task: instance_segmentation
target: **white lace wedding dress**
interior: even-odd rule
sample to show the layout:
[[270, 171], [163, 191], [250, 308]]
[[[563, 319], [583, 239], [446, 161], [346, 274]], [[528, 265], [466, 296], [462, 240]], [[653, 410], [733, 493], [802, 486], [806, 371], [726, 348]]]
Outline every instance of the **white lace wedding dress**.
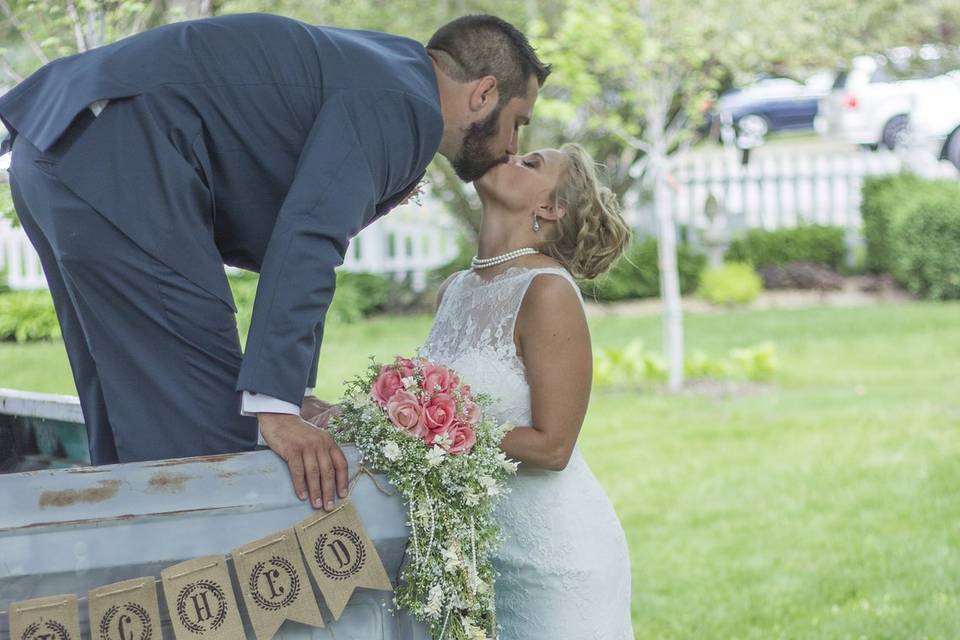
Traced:
[[[501, 629], [500, 640], [634, 640], [630, 616], [631, 576], [626, 537], [610, 502], [576, 447], [566, 468], [560, 472], [521, 466], [510, 482], [511, 492], [498, 504], [495, 516], [506, 538], [494, 560], [497, 621]], [[549, 273], [565, 278], [576, 288], [573, 278], [564, 269], [548, 268], [528, 269], [514, 267], [488, 281], [472, 271], [461, 272], [449, 283], [425, 345], [419, 350], [423, 356], [452, 368], [476, 391], [493, 396], [496, 418], [526, 429], [531, 423], [530, 391], [523, 362], [517, 357], [514, 340], [515, 322], [525, 291], [536, 276]]]

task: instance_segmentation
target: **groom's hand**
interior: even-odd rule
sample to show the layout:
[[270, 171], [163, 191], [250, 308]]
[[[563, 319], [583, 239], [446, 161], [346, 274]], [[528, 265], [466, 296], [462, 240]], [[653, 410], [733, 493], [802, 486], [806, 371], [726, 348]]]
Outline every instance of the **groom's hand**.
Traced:
[[298, 415], [271, 413], [258, 413], [259, 429], [265, 441], [271, 449], [287, 462], [296, 493], [302, 501], [309, 495], [312, 506], [332, 511], [337, 492], [341, 498], [346, 498], [348, 485], [348, 464], [344, 455], [330, 434], [324, 430], [307, 423]]

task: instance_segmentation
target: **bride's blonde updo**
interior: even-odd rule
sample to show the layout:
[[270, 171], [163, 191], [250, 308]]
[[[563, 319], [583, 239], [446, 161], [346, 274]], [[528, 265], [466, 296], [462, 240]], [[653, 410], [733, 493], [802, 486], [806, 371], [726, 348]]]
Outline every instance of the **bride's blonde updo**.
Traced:
[[565, 210], [565, 215], [556, 222], [557, 235], [543, 247], [543, 252], [561, 262], [577, 279], [593, 279], [607, 271], [623, 252], [630, 238], [630, 230], [624, 221], [616, 195], [599, 181], [594, 161], [587, 151], [578, 144], [566, 143], [559, 149], [565, 157], [566, 165], [560, 176], [554, 197], [557, 206]]

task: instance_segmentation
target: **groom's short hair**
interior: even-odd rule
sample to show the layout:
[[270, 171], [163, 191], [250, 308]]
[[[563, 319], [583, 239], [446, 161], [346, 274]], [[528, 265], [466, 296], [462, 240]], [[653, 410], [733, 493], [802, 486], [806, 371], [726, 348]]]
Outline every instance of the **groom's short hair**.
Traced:
[[534, 75], [541, 87], [552, 69], [541, 61], [523, 33], [503, 19], [490, 15], [469, 15], [455, 19], [438, 29], [426, 46], [428, 50], [444, 52], [434, 57], [445, 73], [458, 82], [469, 82], [490, 74], [497, 78], [500, 105], [513, 98], [526, 96], [529, 78]]

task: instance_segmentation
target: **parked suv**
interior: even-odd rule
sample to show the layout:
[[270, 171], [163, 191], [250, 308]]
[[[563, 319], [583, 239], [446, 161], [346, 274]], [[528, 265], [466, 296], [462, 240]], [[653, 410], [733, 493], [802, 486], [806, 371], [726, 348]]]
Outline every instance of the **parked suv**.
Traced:
[[821, 101], [815, 126], [820, 133], [841, 138], [851, 143], [867, 146], [874, 149], [881, 146], [891, 149], [904, 142], [913, 104], [929, 91], [931, 78], [955, 69], [960, 69], [960, 48], [925, 45], [918, 48], [898, 47], [882, 54], [855, 57], [848, 68], [839, 70], [830, 93]]
[[909, 132], [909, 142], [912, 149], [922, 150], [938, 160], [948, 160], [960, 171], [960, 69], [943, 75], [931, 80], [931, 89], [918, 97], [912, 111]]

